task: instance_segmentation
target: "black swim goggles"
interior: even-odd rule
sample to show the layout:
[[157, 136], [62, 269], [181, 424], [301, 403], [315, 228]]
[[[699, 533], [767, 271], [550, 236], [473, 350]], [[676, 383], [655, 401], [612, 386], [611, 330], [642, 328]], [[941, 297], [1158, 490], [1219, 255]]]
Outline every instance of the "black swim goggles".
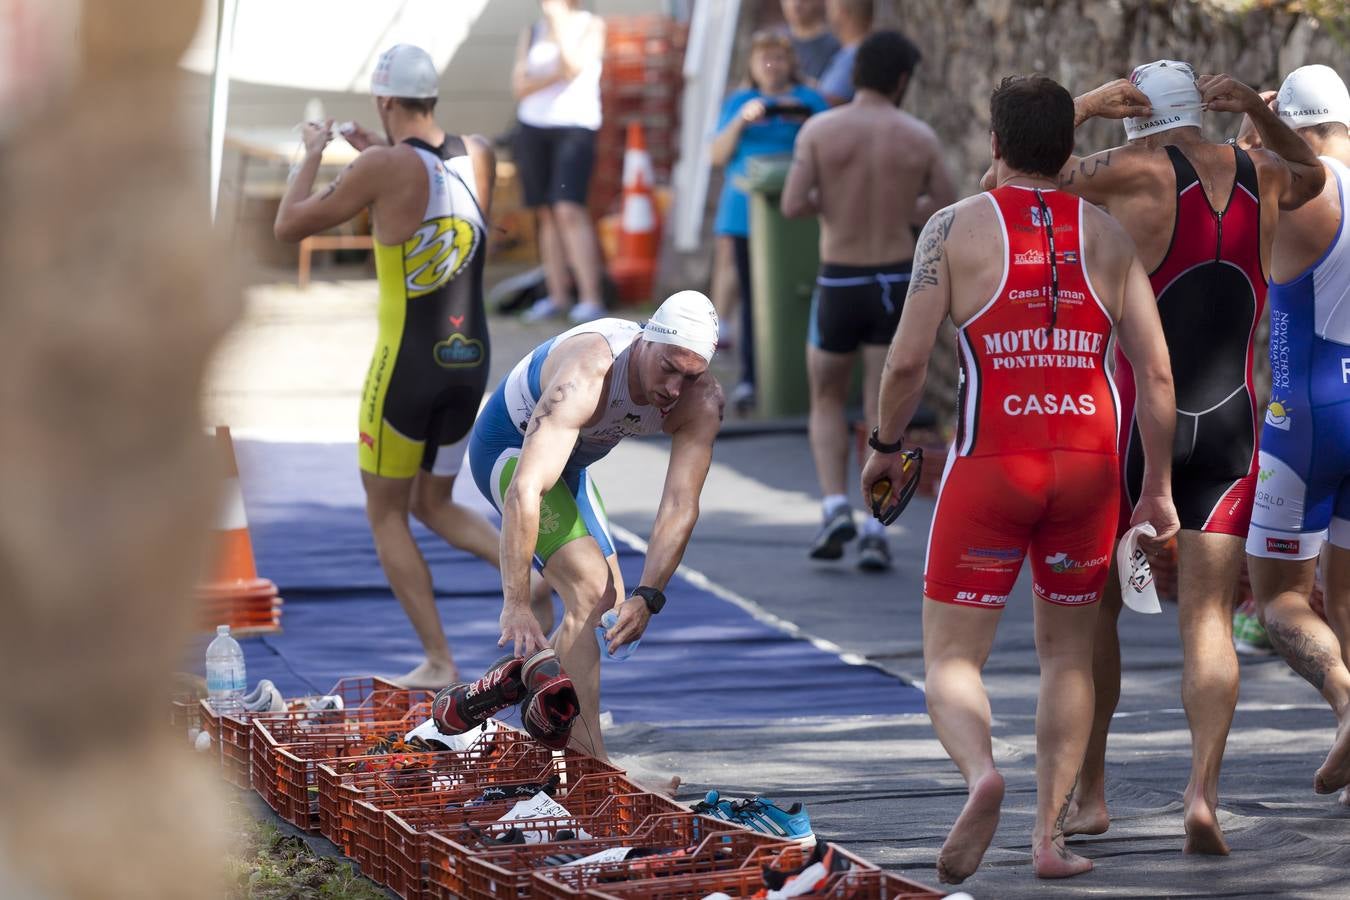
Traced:
[[922, 447], [899, 452], [903, 462], [902, 471], [906, 479], [897, 492], [889, 478], [880, 479], [871, 486], [870, 493], [872, 515], [884, 525], [890, 525], [899, 517], [916, 492], [922, 468], [923, 458]]

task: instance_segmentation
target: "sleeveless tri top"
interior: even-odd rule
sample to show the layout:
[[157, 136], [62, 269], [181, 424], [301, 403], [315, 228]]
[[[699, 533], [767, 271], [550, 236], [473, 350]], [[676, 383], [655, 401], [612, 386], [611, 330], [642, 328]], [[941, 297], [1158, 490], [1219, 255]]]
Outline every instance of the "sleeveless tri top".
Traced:
[[1081, 242], [1083, 200], [1063, 192], [1009, 185], [985, 194], [997, 212], [1004, 236], [1004, 277], [997, 291], [977, 314], [958, 329], [960, 372], [957, 456], [975, 456], [1046, 450], [1070, 450], [1110, 454], [1117, 453], [1118, 401], [1105, 369], [1106, 349], [1115, 324], [1091, 284]]

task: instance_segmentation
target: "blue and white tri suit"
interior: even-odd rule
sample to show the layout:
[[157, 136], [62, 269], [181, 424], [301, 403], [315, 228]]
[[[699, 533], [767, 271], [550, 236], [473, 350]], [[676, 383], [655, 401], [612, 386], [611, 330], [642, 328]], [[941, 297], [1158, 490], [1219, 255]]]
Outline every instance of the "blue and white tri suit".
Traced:
[[1272, 389], [1261, 437], [1256, 499], [1247, 542], [1248, 554], [1275, 559], [1312, 559], [1327, 539], [1336, 547], [1350, 549], [1350, 230], [1346, 226], [1346, 200], [1350, 169], [1336, 159], [1321, 158], [1337, 182], [1342, 222], [1325, 254], [1297, 278], [1286, 283], [1270, 282], [1270, 352]]

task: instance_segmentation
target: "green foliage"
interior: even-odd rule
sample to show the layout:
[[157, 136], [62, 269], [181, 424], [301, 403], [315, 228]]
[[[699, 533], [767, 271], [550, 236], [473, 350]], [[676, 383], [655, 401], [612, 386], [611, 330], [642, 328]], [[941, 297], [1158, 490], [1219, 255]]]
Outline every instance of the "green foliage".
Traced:
[[349, 862], [316, 855], [300, 837], [284, 834], [271, 823], [257, 821], [240, 812], [238, 816], [238, 848], [228, 861], [228, 900], [384, 900], [388, 896], [372, 883], [358, 874]]

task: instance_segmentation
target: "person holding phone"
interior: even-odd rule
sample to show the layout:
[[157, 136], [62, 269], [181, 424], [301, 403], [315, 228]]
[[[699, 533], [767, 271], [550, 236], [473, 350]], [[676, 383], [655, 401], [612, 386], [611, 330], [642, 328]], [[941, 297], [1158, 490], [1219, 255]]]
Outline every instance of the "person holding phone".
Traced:
[[749, 86], [730, 95], [724, 103], [712, 147], [712, 162], [724, 168], [724, 181], [714, 228], [718, 240], [731, 242], [740, 290], [741, 330], [738, 341], [741, 358], [741, 377], [730, 398], [739, 411], [745, 412], [754, 406], [755, 378], [749, 254], [749, 204], [746, 192], [735, 183], [745, 173], [747, 161], [754, 156], [791, 153], [797, 133], [808, 117], [829, 107], [822, 94], [801, 83], [790, 38], [781, 31], [762, 30], [752, 36], [749, 66]]

